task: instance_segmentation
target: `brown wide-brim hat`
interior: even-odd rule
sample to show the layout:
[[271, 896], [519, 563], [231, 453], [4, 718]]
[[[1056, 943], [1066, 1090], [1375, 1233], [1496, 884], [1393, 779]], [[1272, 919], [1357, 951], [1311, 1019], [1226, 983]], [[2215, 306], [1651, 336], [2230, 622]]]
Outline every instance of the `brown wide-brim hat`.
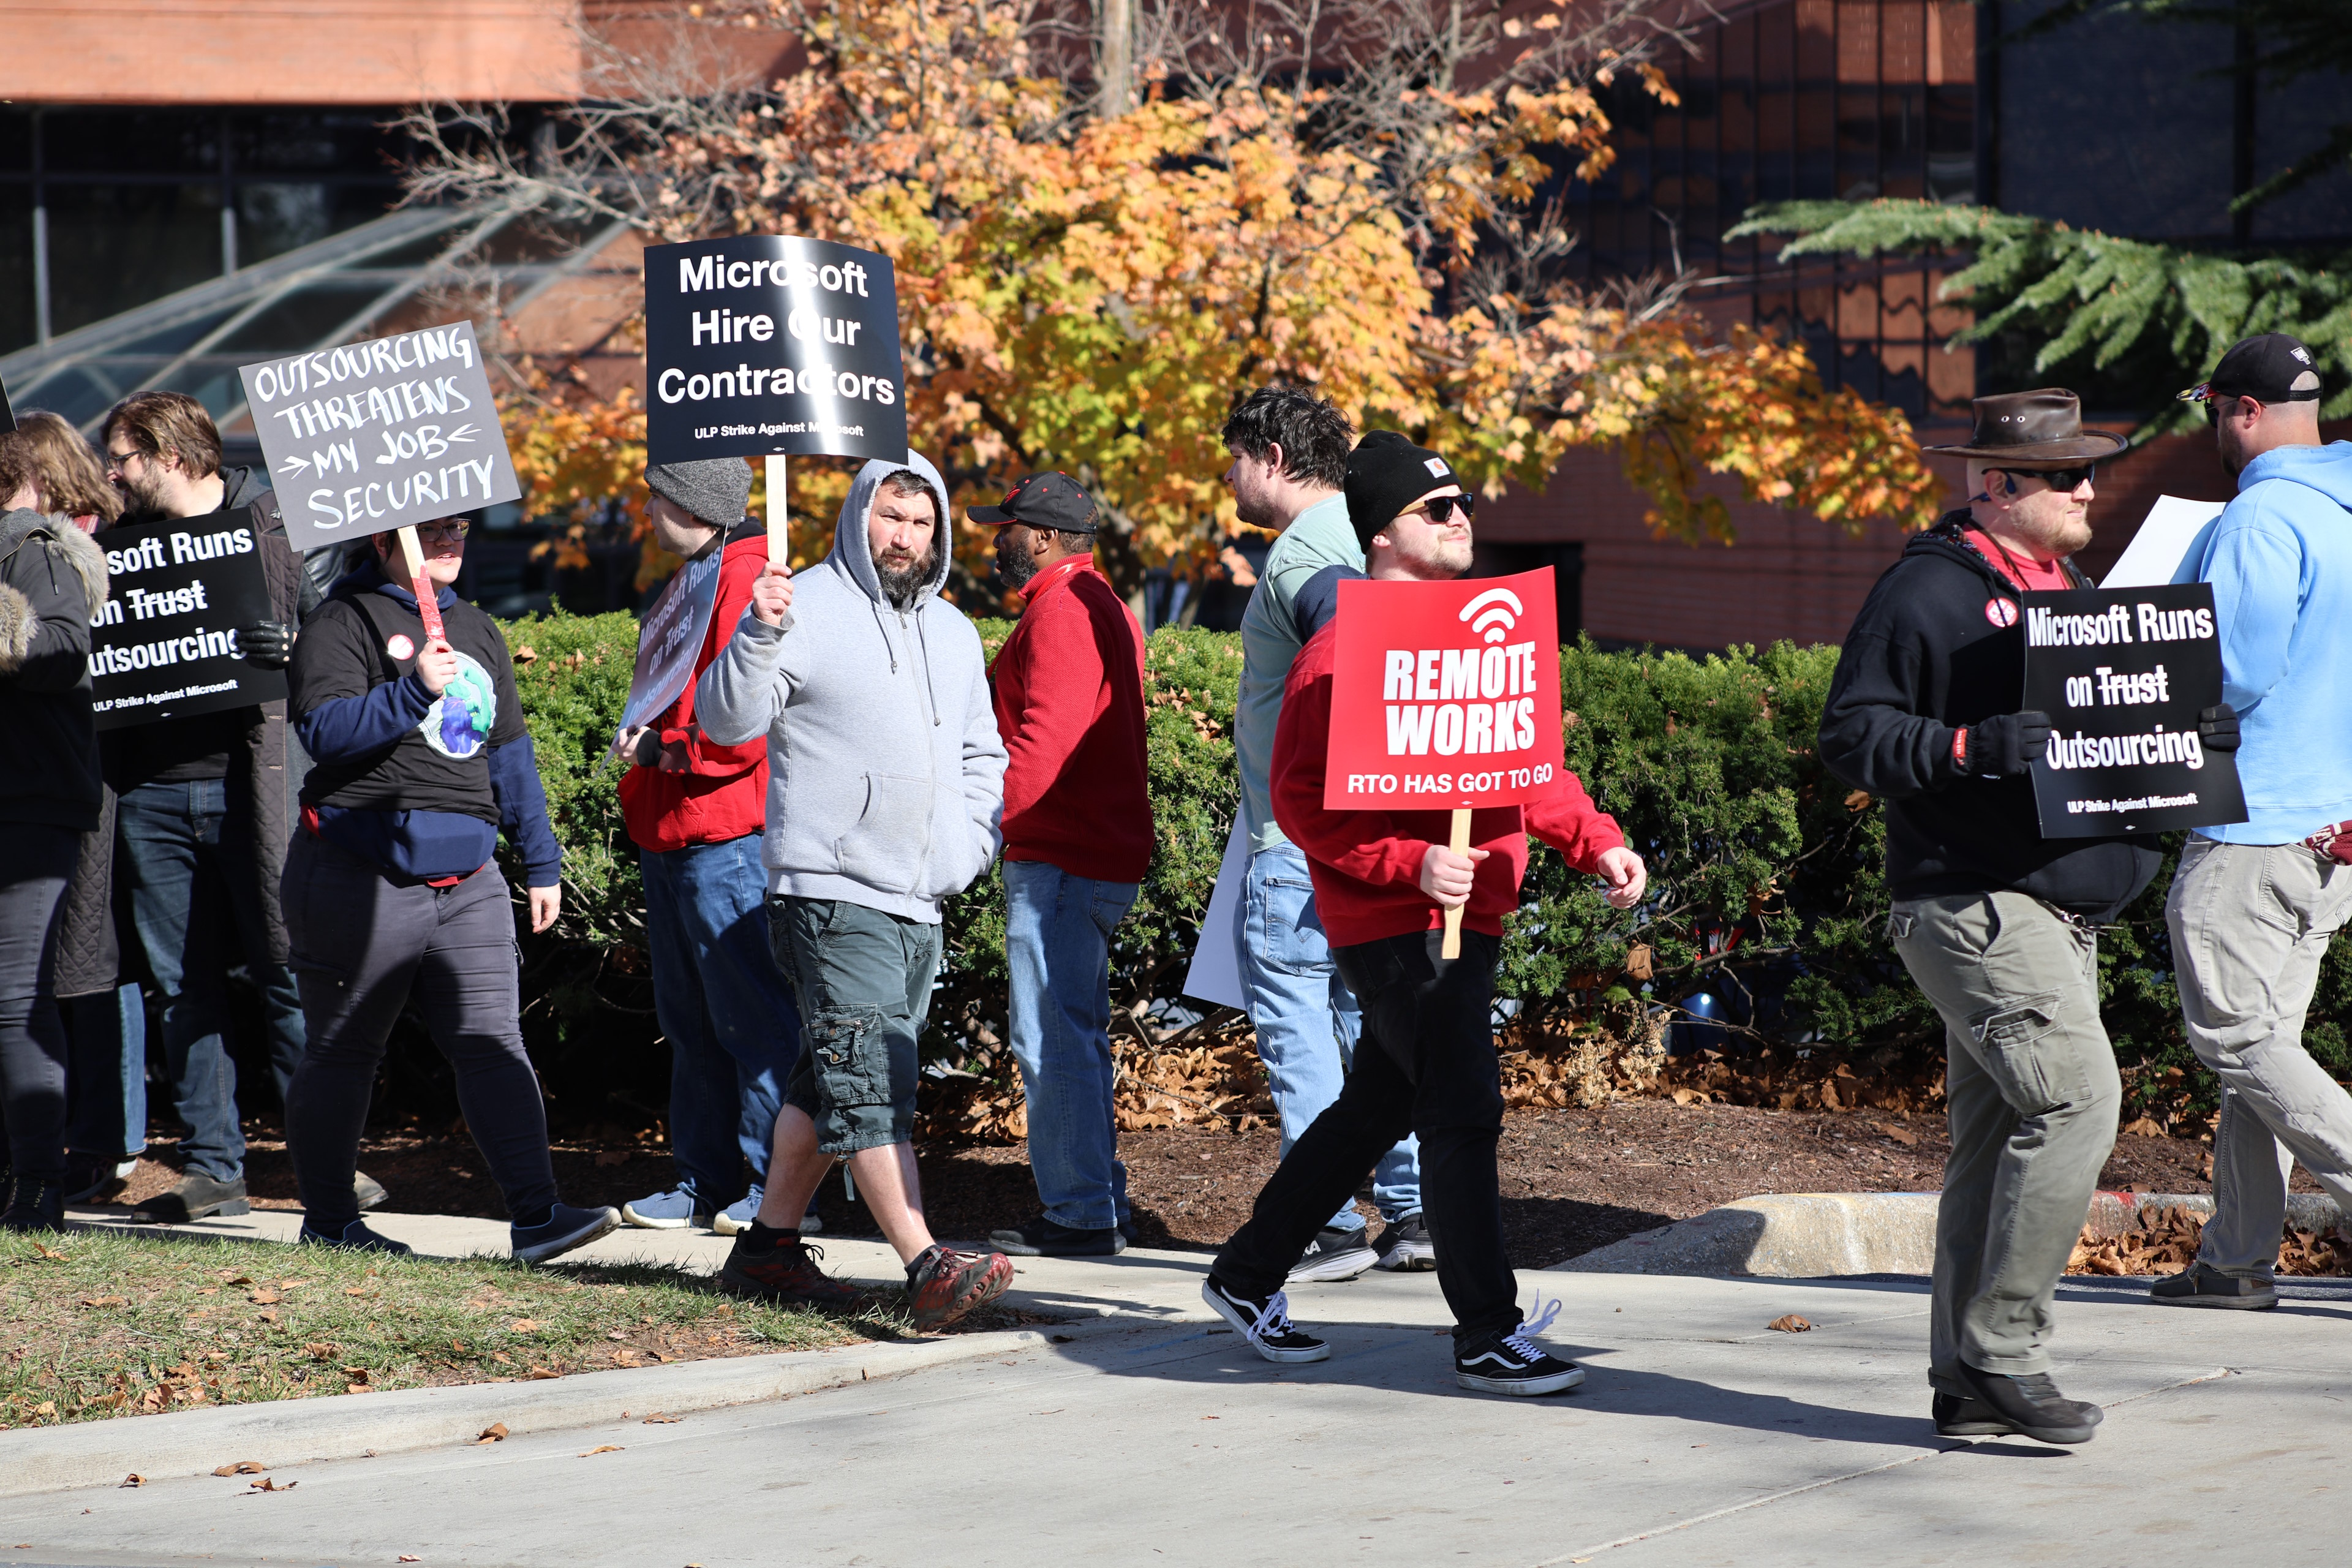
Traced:
[[2024, 467], [2095, 462], [2127, 447], [2126, 438], [2105, 432], [2083, 430], [2077, 395], [2063, 389], [2053, 388], [1973, 398], [1974, 426], [1968, 444], [1922, 447], [1922, 452], [1959, 456], [1990, 463], [2008, 463]]

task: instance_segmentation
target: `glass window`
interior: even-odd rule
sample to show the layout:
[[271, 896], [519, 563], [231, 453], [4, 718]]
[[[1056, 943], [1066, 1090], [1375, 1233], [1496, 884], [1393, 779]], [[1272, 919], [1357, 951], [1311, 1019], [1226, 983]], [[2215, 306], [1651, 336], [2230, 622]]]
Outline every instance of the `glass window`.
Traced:
[[32, 165], [32, 110], [24, 108], [0, 105], [0, 173], [28, 173]]
[[238, 262], [243, 267], [274, 257], [378, 217], [397, 199], [397, 189], [339, 182], [238, 181], [234, 189], [238, 222]]
[[47, 173], [53, 174], [217, 174], [222, 168], [221, 114], [210, 110], [50, 109], [42, 110], [42, 154]]
[[218, 275], [223, 268], [218, 184], [51, 184], [45, 189], [48, 216], [52, 334], [60, 334]]
[[36, 341], [37, 331], [34, 310], [33, 238], [31, 190], [28, 184], [0, 184], [0, 353]]

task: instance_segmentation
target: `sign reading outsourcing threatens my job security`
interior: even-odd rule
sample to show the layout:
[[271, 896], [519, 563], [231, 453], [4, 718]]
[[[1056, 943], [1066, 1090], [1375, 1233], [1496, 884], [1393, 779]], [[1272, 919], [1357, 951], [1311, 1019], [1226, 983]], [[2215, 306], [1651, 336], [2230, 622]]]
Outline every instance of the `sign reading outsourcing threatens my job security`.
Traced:
[[2244, 821], [2246, 813], [2233, 753], [2205, 751], [2197, 731], [2200, 712], [2221, 702], [2222, 673], [2211, 589], [2207, 584], [2028, 594], [2023, 598], [2027, 647], [2023, 707], [2049, 713], [2053, 726], [2044, 757], [2032, 769], [2042, 832], [2045, 839], [2151, 832]]
[[298, 552], [336, 541], [373, 534], [520, 499], [521, 492], [506, 445], [472, 323], [462, 321], [241, 367], [243, 384], [290, 541]]
[[244, 661], [236, 629], [273, 616], [248, 510], [106, 531], [99, 535], [110, 574], [110, 597], [92, 623], [91, 686], [96, 728], [106, 731], [260, 703], [288, 695], [283, 672], [256, 668]]
[[904, 382], [893, 269], [887, 257], [840, 244], [781, 236], [745, 236], [647, 247], [645, 253], [648, 460], [657, 463], [768, 455], [835, 455], [902, 460], [908, 449]]

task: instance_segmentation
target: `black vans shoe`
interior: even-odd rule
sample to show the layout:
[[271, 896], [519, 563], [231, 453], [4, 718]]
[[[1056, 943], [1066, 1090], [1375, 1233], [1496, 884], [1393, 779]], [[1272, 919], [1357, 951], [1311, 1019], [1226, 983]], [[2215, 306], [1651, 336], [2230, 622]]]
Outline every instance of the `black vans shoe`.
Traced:
[[1990, 1373], [1960, 1362], [1957, 1373], [1993, 1419], [2007, 1431], [2054, 1445], [2072, 1445], [2089, 1441], [2104, 1415], [2096, 1405], [2064, 1398], [2047, 1373], [2015, 1376]]
[[1534, 1396], [1565, 1391], [1582, 1384], [1585, 1373], [1572, 1363], [1551, 1356], [1533, 1337], [1547, 1329], [1559, 1313], [1560, 1302], [1543, 1303], [1538, 1297], [1539, 1314], [1507, 1332], [1495, 1332], [1455, 1346], [1454, 1360], [1457, 1384], [1473, 1390], [1507, 1395]]
[[1328, 1343], [1297, 1329], [1288, 1320], [1286, 1292], [1277, 1291], [1267, 1297], [1249, 1297], [1228, 1289], [1212, 1274], [1202, 1286], [1203, 1300], [1246, 1339], [1251, 1347], [1265, 1360], [1278, 1363], [1299, 1363], [1324, 1361], [1329, 1354]]

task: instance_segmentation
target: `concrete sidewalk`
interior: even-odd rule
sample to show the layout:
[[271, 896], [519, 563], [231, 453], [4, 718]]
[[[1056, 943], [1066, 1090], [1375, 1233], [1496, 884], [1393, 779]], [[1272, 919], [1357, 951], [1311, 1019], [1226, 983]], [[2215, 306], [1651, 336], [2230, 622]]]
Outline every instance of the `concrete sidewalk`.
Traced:
[[[1916, 1279], [1804, 1281], [1529, 1272], [1521, 1283], [1566, 1301], [1549, 1339], [1589, 1367], [1585, 1387], [1552, 1400], [1512, 1401], [1464, 1394], [1451, 1382], [1444, 1308], [1432, 1276], [1381, 1276], [1293, 1291], [1294, 1312], [1334, 1341], [1330, 1362], [1276, 1370], [1202, 1320], [1199, 1255], [1134, 1255], [1098, 1263], [1023, 1261], [1024, 1299], [1103, 1317], [1094, 1331], [909, 1375], [696, 1415], [677, 1425], [623, 1424], [272, 1469], [279, 1495], [208, 1476], [0, 1500], [0, 1563], [213, 1562], [758, 1564], [1300, 1563], [2139, 1563], [2206, 1553], [2284, 1564], [2342, 1561], [2336, 1475], [2352, 1378], [2352, 1283], [2294, 1283], [2272, 1314], [2188, 1312], [2148, 1305], [2143, 1280], [2069, 1280], [2061, 1291], [2061, 1384], [2108, 1407], [2099, 1439], [2072, 1451], [2012, 1440], [1939, 1441], [1927, 1420], [1925, 1284]], [[640, 1234], [605, 1244], [715, 1253], [709, 1239]], [[1765, 1328], [1789, 1311], [1817, 1325], [1801, 1335]]]

